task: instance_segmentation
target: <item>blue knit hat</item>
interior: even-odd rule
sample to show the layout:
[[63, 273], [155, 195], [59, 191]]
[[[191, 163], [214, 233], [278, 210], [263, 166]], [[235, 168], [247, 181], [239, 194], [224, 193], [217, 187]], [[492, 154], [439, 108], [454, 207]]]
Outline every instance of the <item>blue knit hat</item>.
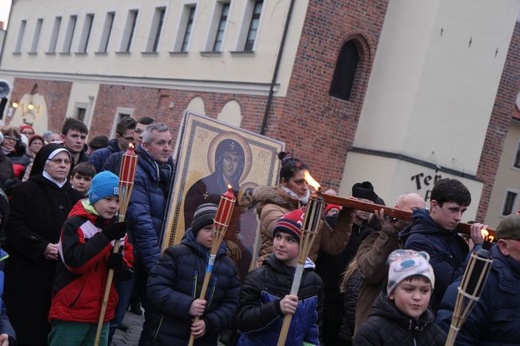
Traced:
[[91, 204], [93, 204], [103, 198], [115, 196], [119, 196], [119, 180], [118, 176], [113, 173], [109, 171], [104, 171], [95, 175], [92, 181], [89, 196], [89, 200]]

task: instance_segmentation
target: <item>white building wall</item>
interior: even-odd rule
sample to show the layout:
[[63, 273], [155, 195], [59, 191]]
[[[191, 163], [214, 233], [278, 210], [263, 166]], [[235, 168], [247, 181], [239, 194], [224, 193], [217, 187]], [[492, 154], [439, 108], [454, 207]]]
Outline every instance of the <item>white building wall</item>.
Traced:
[[485, 220], [491, 227], [496, 227], [502, 218], [502, 212], [505, 203], [507, 191], [518, 193], [512, 212], [520, 211], [520, 168], [514, 167], [514, 162], [520, 143], [520, 120], [513, 120], [506, 137], [504, 147], [497, 172], [495, 183], [491, 196], [488, 209]]
[[[6, 76], [18, 77], [29, 76], [33, 78], [39, 75], [45, 78], [104, 82], [108, 81], [147, 86], [151, 85], [193, 90], [228, 91], [243, 93], [266, 94], [269, 88], [289, 7], [290, 0], [281, 1], [265, 0], [253, 52], [243, 52], [243, 48], [238, 46], [239, 39], [249, 27], [250, 15], [245, 9], [255, 2], [250, 0], [232, 0], [221, 53], [204, 53], [212, 39], [211, 25], [215, 12], [217, 0], [174, 1], [160, 0], [139, 1], [133, 0], [96, 0], [90, 1], [68, 0], [45, 1], [37, 0], [18, 0], [13, 6], [9, 26], [11, 32], [6, 41], [6, 50], [0, 66]], [[284, 96], [287, 90], [306, 12], [308, 0], [298, 0], [293, 12], [279, 75], [276, 96]], [[197, 5], [188, 53], [172, 53], [176, 41], [183, 32], [182, 15], [185, 5]], [[166, 7], [165, 18], [157, 53], [145, 53], [156, 7]], [[133, 42], [129, 53], [120, 53], [125, 26], [129, 10], [139, 10]], [[107, 53], [102, 55], [98, 52], [105, 22], [106, 12], [116, 12]], [[94, 22], [86, 54], [77, 54], [86, 14], [94, 13]], [[78, 15], [70, 54], [62, 52], [70, 15]], [[48, 49], [56, 16], [61, 16], [62, 20], [55, 54], [49, 54]], [[28, 54], [38, 18], [43, 18], [39, 49], [35, 54]], [[27, 21], [20, 54], [13, 54], [18, 37], [17, 31], [22, 20]]]
[[[411, 159], [439, 166], [443, 177], [451, 176], [442, 170], [447, 168], [460, 172], [456, 177], [475, 188], [471, 190], [474, 203], [467, 215], [472, 218], [481, 194], [482, 184], [474, 183], [467, 177], [476, 174], [487, 128], [520, 5], [519, 0], [390, 0], [353, 147], [386, 152], [395, 157], [401, 155]], [[368, 181], [373, 175], [375, 186], [386, 186], [383, 180], [410, 181], [417, 174], [432, 176], [435, 172], [429, 172], [419, 163], [388, 165], [387, 159], [378, 159], [373, 156], [349, 153], [343, 175], [342, 190], [347, 191], [356, 181], [352, 174], [366, 160], [370, 161], [368, 173], [363, 171]], [[413, 184], [407, 188], [390, 184], [386, 195], [392, 204], [400, 193], [412, 190]], [[383, 170], [386, 177], [380, 177], [378, 173]]]
[[386, 17], [355, 140], [355, 146], [405, 154], [426, 161], [436, 161], [441, 166], [476, 174], [482, 147], [512, 33], [520, 7], [520, 0], [487, 1], [483, 0], [391, 0]]
[[0, 57], [2, 53], [2, 49], [4, 42], [4, 40], [6, 35], [6, 31], [2, 29], [0, 29]]

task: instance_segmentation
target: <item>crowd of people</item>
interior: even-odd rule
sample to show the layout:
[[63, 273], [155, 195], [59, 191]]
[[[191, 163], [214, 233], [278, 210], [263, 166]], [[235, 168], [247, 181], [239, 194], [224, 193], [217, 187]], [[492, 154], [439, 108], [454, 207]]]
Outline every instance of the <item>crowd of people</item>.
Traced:
[[[388, 217], [377, 205], [385, 205], [370, 181], [354, 183], [350, 198], [374, 204], [373, 212], [352, 209], [332, 204], [326, 204], [318, 232], [304, 262], [299, 261], [306, 208], [312, 192], [304, 177], [310, 167], [301, 160], [280, 152], [281, 167], [278, 185], [257, 187], [252, 192], [260, 233], [259, 260], [243, 278], [225, 241], [214, 254], [209, 254], [214, 241], [213, 224], [217, 214], [219, 193], [207, 191], [201, 182], [197, 201], [181, 242], [161, 252], [161, 239], [170, 191], [176, 173], [172, 155], [173, 136], [167, 126], [148, 117], [122, 119], [116, 126], [115, 137], [95, 136], [87, 142], [88, 129], [80, 120], [66, 119], [60, 133], [46, 132], [40, 135], [29, 125], [0, 128], [0, 295], [0, 345], [110, 345], [116, 328], [124, 331], [123, 317], [128, 309], [145, 316], [139, 345], [186, 345], [191, 337], [196, 345], [275, 345], [283, 333], [287, 345], [444, 345], [450, 327], [461, 279], [471, 253], [480, 250], [485, 239], [481, 231], [489, 226], [472, 222], [469, 234], [462, 236], [456, 229], [471, 201], [471, 193], [460, 180], [447, 178], [436, 181], [428, 203], [416, 193], [403, 193], [392, 207], [412, 213], [411, 222]], [[503, 217], [490, 250], [493, 263], [481, 296], [458, 333], [455, 345], [516, 345], [520, 339], [520, 300], [520, 213]], [[119, 171], [124, 152], [132, 143], [138, 158], [133, 190], [123, 221], [119, 220]], [[107, 279], [112, 270], [115, 278], [105, 297]], [[219, 155], [231, 155], [224, 146]], [[103, 308], [107, 308], [102, 321], [98, 321]], [[294, 277], [302, 279], [295, 286]], [[331, 188], [324, 193], [336, 194]]]

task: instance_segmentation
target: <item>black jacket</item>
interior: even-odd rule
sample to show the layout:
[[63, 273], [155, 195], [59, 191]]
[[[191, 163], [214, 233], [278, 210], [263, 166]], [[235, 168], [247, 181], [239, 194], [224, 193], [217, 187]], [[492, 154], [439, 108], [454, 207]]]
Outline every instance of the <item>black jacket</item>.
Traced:
[[[190, 329], [192, 318], [188, 313], [193, 300], [199, 298], [208, 260], [209, 250], [197, 243], [190, 229], [180, 244], [167, 248], [153, 267], [149, 276], [147, 288], [148, 296], [156, 311], [160, 312], [155, 321], [154, 328], [151, 332], [154, 337], [154, 345], [186, 345], [190, 337]], [[218, 338], [220, 332], [231, 324], [235, 316], [240, 286], [237, 270], [233, 262], [226, 255], [226, 247], [222, 244], [218, 252], [213, 268], [206, 296], [206, 309], [201, 319], [205, 321], [207, 331], [203, 337], [195, 339], [195, 345], [201, 345], [216, 346]]]
[[[286, 295], [290, 294], [295, 268], [285, 265], [272, 254], [267, 257], [262, 266], [249, 273], [241, 289], [237, 321], [238, 327], [242, 334], [238, 345], [275, 345], [279, 335], [284, 316], [278, 302]], [[298, 295], [300, 302], [296, 314], [293, 316], [286, 345], [300, 344], [304, 341], [316, 343], [319, 333], [319, 327], [321, 323], [321, 315], [323, 307], [323, 284], [321, 279], [314, 271], [314, 263], [308, 260], [303, 273]]]
[[403, 243], [403, 248], [427, 252], [430, 257], [430, 263], [434, 271], [435, 277], [435, 287], [430, 302], [430, 307], [435, 313], [447, 287], [460, 276], [464, 273], [465, 264], [465, 260], [469, 250], [468, 246], [461, 236], [455, 231], [451, 231], [443, 229], [434, 221], [425, 209], [418, 209], [412, 213], [412, 221], [410, 225], [399, 233], [399, 238]]
[[373, 307], [366, 321], [355, 334], [353, 345], [365, 346], [368, 345], [375, 346], [379, 345], [392, 346], [441, 346], [445, 344], [446, 334], [434, 322], [434, 317], [432, 312], [428, 309], [421, 315], [418, 321], [405, 315], [399, 311], [383, 292], [381, 293]]

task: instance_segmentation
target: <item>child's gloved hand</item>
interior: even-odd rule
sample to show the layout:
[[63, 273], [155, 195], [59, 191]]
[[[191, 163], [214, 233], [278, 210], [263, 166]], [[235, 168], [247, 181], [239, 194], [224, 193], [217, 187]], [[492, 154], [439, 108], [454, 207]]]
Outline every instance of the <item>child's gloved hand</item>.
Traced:
[[109, 240], [117, 240], [124, 237], [127, 232], [128, 228], [128, 223], [124, 221], [122, 222], [117, 222], [108, 226], [103, 229], [101, 233]]
[[130, 268], [128, 266], [124, 261], [122, 251], [117, 253], [111, 253], [108, 259], [108, 263], [107, 264], [109, 269], [113, 269], [115, 273], [114, 274], [117, 279], [122, 281], [131, 279], [134, 271]]
[[125, 269], [126, 266], [124, 262], [122, 253], [118, 252], [119, 253], [111, 253], [108, 259], [108, 268], [116, 271], [120, 271], [124, 269]]

